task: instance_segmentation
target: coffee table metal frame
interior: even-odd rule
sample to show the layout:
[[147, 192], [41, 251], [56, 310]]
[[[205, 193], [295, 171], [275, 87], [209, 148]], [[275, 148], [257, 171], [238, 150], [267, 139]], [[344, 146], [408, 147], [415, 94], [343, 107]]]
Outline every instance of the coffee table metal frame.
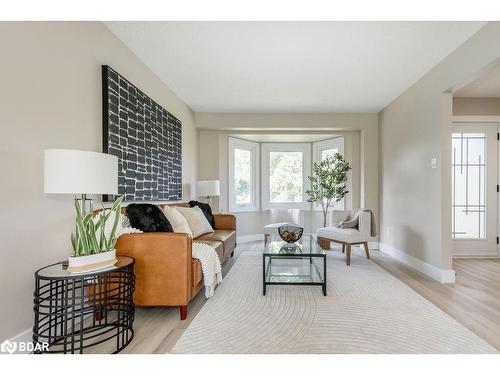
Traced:
[[[310, 241], [310, 245], [316, 247], [315, 252], [303, 253], [299, 252], [295, 253], [288, 253], [278, 254], [273, 252], [269, 252], [268, 249], [271, 243], [279, 239], [275, 237], [270, 239], [269, 243], [267, 244], [263, 254], [263, 295], [266, 296], [266, 289], [268, 285], [314, 285], [321, 286], [324, 297], [327, 295], [326, 287], [327, 273], [327, 265], [326, 254], [312, 238], [306, 240]], [[320, 281], [271, 281], [272, 263], [272, 259], [309, 259], [310, 263], [310, 272], [317, 272]], [[322, 276], [317, 264], [313, 262], [313, 258], [323, 258], [323, 274]], [[287, 244], [283, 241], [283, 245]]]

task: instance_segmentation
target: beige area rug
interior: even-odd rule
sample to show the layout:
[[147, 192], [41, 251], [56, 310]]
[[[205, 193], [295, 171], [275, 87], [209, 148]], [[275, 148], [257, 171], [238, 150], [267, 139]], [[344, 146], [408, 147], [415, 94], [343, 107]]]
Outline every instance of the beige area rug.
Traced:
[[254, 252], [243, 252], [222, 283], [217, 289], [214, 297], [209, 299], [174, 347], [171, 353], [498, 353], [494, 348], [373, 262], [358, 253], [354, 253], [351, 267], [346, 267], [344, 256], [338, 251], [329, 251], [327, 257], [327, 297], [321, 293], [321, 287], [311, 286], [268, 286], [266, 296], [262, 296], [262, 255]]

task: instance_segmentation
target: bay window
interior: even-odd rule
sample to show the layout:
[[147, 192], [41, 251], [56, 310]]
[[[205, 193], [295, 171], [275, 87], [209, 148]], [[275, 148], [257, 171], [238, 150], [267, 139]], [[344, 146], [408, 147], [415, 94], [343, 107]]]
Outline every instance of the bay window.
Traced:
[[308, 188], [308, 178], [311, 168], [311, 145], [308, 143], [264, 143], [262, 146], [262, 208], [265, 209], [273, 207], [300, 208], [307, 209], [309, 204], [305, 192]]
[[254, 211], [259, 209], [259, 180], [258, 176], [259, 154], [259, 143], [252, 142], [230, 137], [228, 140], [229, 146], [229, 208], [231, 212], [244, 211]]
[[[330, 139], [313, 143], [313, 162], [317, 163], [321, 161], [326, 159], [327, 157], [332, 156], [336, 153], [340, 153], [344, 157], [344, 137], [339, 137]], [[332, 210], [345, 210], [345, 196], [344, 199], [332, 205]], [[321, 206], [316, 203], [313, 206], [313, 210], [321, 210]]]
[[[321, 210], [320, 205], [307, 202], [306, 190], [310, 189], [310, 182], [308, 178], [312, 172], [312, 163], [320, 161], [337, 153], [344, 155], [344, 138], [343, 136], [322, 141], [307, 143], [260, 143], [232, 137], [228, 137], [229, 151], [229, 211], [234, 212], [265, 210], [269, 208], [298, 208], [306, 210]], [[345, 206], [344, 200], [331, 207], [335, 210], [343, 210]]]

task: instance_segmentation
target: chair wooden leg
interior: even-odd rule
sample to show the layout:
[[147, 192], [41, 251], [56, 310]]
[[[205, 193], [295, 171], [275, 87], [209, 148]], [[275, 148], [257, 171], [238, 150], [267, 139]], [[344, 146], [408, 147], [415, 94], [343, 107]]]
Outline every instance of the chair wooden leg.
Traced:
[[346, 265], [349, 266], [350, 266], [351, 258], [351, 244], [346, 244]]
[[369, 243], [365, 242], [363, 243], [367, 259], [370, 259], [368, 244]]
[[180, 306], [180, 316], [181, 320], [186, 320], [187, 316], [187, 305], [182, 305], [184, 306]]
[[342, 253], [345, 253], [345, 244], [342, 244]]

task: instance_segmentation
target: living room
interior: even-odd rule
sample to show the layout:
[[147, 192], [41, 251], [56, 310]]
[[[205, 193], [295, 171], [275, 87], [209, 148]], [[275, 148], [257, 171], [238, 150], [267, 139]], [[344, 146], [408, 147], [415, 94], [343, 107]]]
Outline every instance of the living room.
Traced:
[[498, 214], [497, 193], [500, 54], [500, 23], [487, 16], [434, 21], [397, 14], [393, 23], [382, 16], [370, 21], [286, 18], [229, 16], [218, 22], [218, 17], [110, 16], [92, 9], [94, 17], [79, 18], [64, 12], [57, 17], [22, 17], [22, 9], [0, 22], [2, 139], [4, 211], [0, 216], [2, 255], [0, 270], [4, 282], [0, 338], [3, 353], [170, 354], [167, 358], [199, 354], [293, 354], [498, 354], [500, 346]]

